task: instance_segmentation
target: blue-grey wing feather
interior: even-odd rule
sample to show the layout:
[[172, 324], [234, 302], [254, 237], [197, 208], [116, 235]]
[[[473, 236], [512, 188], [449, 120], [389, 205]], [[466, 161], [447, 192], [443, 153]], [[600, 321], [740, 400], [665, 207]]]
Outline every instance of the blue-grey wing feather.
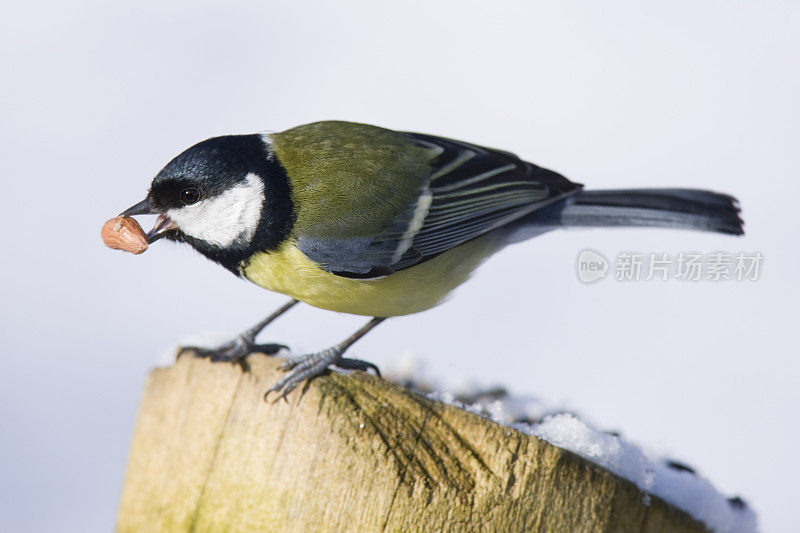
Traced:
[[327, 270], [342, 276], [366, 278], [385, 275], [414, 265], [497, 228], [580, 190], [581, 186], [554, 172], [523, 161], [513, 154], [449, 139], [414, 133], [407, 133], [418, 145], [430, 149], [434, 158], [429, 182], [420, 191], [420, 196], [385, 230], [373, 237], [348, 239], [298, 239], [298, 247], [310, 258]]

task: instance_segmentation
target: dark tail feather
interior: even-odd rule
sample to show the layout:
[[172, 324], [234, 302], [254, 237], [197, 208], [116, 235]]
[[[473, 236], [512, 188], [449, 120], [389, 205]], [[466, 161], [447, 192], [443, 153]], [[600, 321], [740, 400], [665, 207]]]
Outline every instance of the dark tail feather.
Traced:
[[562, 202], [549, 206], [526, 217], [526, 223], [545, 226], [568, 226], [587, 227], [622, 226], [633, 227], [646, 226], [679, 228], [717, 232], [736, 235], [743, 235], [743, 222], [739, 215], [740, 210], [736, 199], [731, 196], [706, 190], [684, 189], [621, 189], [613, 190], [581, 191]]

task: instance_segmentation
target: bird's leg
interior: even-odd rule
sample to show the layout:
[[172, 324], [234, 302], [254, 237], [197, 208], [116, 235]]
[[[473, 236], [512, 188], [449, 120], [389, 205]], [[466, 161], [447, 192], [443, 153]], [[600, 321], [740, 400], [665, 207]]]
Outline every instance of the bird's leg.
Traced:
[[255, 340], [258, 334], [268, 325], [299, 302], [295, 299], [292, 299], [260, 322], [245, 331], [230, 341], [215, 348], [207, 348], [190, 346], [179, 348], [178, 357], [188, 350], [201, 357], [208, 357], [213, 361], [220, 361], [237, 362], [242, 360], [251, 353], [264, 353], [268, 355], [273, 355], [286, 346], [273, 343], [263, 344], [256, 344]]
[[348, 348], [385, 319], [380, 317], [375, 317], [345, 340], [334, 346], [318, 352], [297, 356], [290, 357], [281, 365], [282, 369], [290, 371], [265, 392], [265, 401], [271, 392], [278, 392], [278, 398], [285, 398], [302, 381], [321, 375], [330, 365], [343, 369], [350, 369], [366, 371], [372, 369], [380, 376], [377, 366], [371, 363], [356, 359], [343, 358], [343, 355]]

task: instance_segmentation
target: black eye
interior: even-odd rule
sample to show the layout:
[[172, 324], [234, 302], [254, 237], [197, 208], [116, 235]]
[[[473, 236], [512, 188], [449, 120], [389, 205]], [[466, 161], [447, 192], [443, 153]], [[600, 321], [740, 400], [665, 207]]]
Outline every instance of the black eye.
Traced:
[[181, 202], [185, 205], [189, 205], [197, 203], [200, 199], [201, 195], [198, 189], [194, 188], [187, 188], [182, 190], [180, 194], [180, 198]]

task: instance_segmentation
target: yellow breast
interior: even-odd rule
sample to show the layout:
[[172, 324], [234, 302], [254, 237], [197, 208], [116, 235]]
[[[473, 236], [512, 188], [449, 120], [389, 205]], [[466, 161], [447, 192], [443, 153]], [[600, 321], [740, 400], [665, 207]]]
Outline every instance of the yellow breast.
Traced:
[[284, 294], [319, 308], [359, 315], [386, 317], [415, 313], [431, 308], [439, 303], [455, 288], [466, 280], [483, 259], [496, 250], [495, 239], [489, 234], [456, 247], [429, 260], [378, 279], [369, 280], [346, 278], [332, 274], [322, 269], [298, 249], [292, 241], [287, 241], [278, 250], [255, 254], [241, 270], [244, 277], [255, 284], [267, 289]]

